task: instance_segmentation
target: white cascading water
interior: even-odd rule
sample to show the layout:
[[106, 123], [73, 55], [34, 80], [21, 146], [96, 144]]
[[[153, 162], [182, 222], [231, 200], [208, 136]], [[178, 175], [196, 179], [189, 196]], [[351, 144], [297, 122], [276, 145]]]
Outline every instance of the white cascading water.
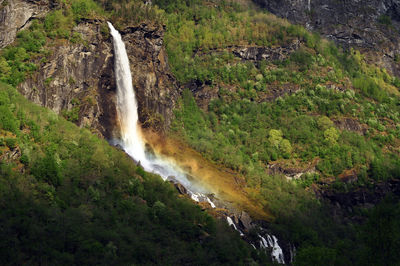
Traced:
[[[121, 145], [125, 152], [141, 165], [146, 171], [158, 174], [165, 180], [172, 176], [180, 183], [186, 187], [192, 199], [196, 201], [209, 202], [214, 209], [215, 207], [214, 203], [205, 195], [207, 191], [189, 181], [184, 171], [177, 166], [158, 155], [156, 156], [147, 154], [144, 142], [142, 138], [140, 125], [138, 123], [137, 103], [132, 83], [132, 79], [129, 62], [124, 43], [120, 34], [113, 26], [110, 22], [107, 22], [113, 39], [115, 62], [115, 72], [117, 88], [117, 110], [120, 127], [121, 139], [118, 144]], [[284, 263], [282, 250], [280, 248], [275, 237], [273, 235], [273, 241], [268, 238], [269, 244], [273, 249], [272, 257], [279, 263]], [[227, 217], [228, 224], [232, 226], [243, 236], [243, 234], [236, 226], [231, 218]], [[263, 249], [268, 247], [267, 241], [260, 236]]]
[[158, 155], [156, 156], [146, 153], [145, 143], [142, 138], [141, 129], [138, 120], [137, 103], [132, 83], [132, 78], [130, 68], [129, 61], [123, 40], [119, 32], [114, 28], [112, 24], [108, 22], [111, 34], [113, 38], [115, 62], [115, 72], [117, 88], [117, 110], [120, 127], [121, 138], [118, 144], [122, 146], [126, 153], [128, 154], [143, 167], [146, 171], [158, 174], [165, 180], [169, 177], [174, 177], [180, 183], [188, 189], [188, 192], [195, 201], [208, 201], [214, 208], [215, 206], [208, 197], [203, 194], [208, 192], [189, 181], [185, 172], [177, 166]]
[[148, 162], [145, 155], [145, 146], [140, 135], [140, 129], [138, 123], [137, 103], [132, 84], [132, 80], [129, 62], [124, 43], [118, 31], [108, 21], [108, 25], [111, 31], [113, 38], [115, 62], [115, 74], [117, 86], [117, 111], [120, 124], [121, 142], [122, 146], [128, 154], [136, 160], [141, 162], [142, 166], [148, 169]]

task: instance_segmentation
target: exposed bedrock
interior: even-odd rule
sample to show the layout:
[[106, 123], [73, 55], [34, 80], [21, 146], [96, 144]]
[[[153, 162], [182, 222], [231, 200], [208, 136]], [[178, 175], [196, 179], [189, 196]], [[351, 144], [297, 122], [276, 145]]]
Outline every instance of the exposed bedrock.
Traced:
[[387, 68], [396, 75], [400, 77], [400, 67], [399, 63], [400, 47], [400, 0], [367, 0], [363, 1], [355, 0], [344, 1], [330, 0], [253, 0], [257, 3], [279, 17], [285, 18], [294, 23], [303, 25], [310, 30], [315, 30], [319, 32], [324, 36], [332, 40], [346, 48], [355, 47], [368, 52], [372, 52], [373, 56], [372, 60]]

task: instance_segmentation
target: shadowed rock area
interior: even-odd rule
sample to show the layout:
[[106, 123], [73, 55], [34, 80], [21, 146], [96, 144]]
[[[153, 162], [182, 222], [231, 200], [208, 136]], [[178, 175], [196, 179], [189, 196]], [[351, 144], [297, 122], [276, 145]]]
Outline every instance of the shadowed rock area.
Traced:
[[375, 58], [371, 60], [391, 70], [393, 74], [400, 76], [400, 67], [398, 61], [398, 57], [400, 53], [400, 37], [399, 33], [400, 25], [400, 1], [396, 0], [387, 0], [381, 1], [375, 0], [359, 1], [355, 0], [347, 1], [342, 1], [330, 0], [326, 1], [318, 0], [253, 0], [258, 4], [278, 16], [285, 18], [294, 23], [303, 25], [310, 30], [316, 30], [324, 36], [332, 40], [346, 48], [355, 47], [365, 51], [372, 51]]
[[[88, 127], [92, 129], [99, 135], [110, 139], [116, 137], [118, 133], [114, 130], [117, 119], [115, 103], [115, 86], [113, 53], [111, 40], [104, 28], [105, 21], [93, 20], [88, 20], [77, 25], [73, 30], [81, 36], [82, 40], [76, 43], [65, 41], [59, 41], [49, 47], [50, 55], [45, 62], [35, 62], [41, 71], [35, 73], [19, 86], [21, 93], [33, 102], [52, 109], [56, 112], [65, 116], [82, 127]], [[131, 64], [132, 78], [139, 104], [139, 117], [144, 126], [148, 126], [162, 131], [169, 126], [173, 108], [179, 93], [174, 79], [169, 73], [166, 56], [163, 46], [163, 28], [153, 28], [143, 24], [136, 27], [129, 27], [123, 31], [123, 37], [126, 44]]]

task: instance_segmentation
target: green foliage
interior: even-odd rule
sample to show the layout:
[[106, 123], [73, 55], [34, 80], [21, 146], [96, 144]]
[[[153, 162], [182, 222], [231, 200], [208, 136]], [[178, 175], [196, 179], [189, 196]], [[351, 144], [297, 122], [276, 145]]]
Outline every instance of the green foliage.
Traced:
[[304, 50], [298, 50], [290, 55], [290, 60], [299, 66], [300, 66], [301, 69], [304, 70], [309, 68], [313, 62], [313, 57], [311, 54]]
[[339, 137], [339, 132], [333, 127], [327, 128], [324, 132], [325, 141], [330, 145], [332, 145], [336, 144]]
[[360, 89], [365, 96], [370, 97], [379, 101], [382, 101], [387, 97], [386, 93], [383, 89], [379, 88], [378, 84], [371, 78], [369, 77], [361, 76], [363, 77], [358, 77], [353, 80], [353, 84], [355, 88]]
[[17, 146], [17, 139], [15, 138], [7, 138], [6, 137], [5, 142], [7, 146], [8, 147], [12, 150], [14, 150]]
[[296, 255], [295, 261], [294, 265], [298, 265], [311, 266], [328, 265], [332, 266], [337, 264], [335, 262], [336, 258], [336, 251], [333, 249], [326, 248], [320, 247], [315, 247], [311, 246], [304, 248], [300, 249]]
[[27, 154], [22, 154], [20, 158], [20, 162], [26, 166], [30, 165], [29, 164], [29, 158]]
[[383, 14], [378, 17], [378, 22], [381, 24], [389, 26], [392, 25], [392, 21], [390, 16], [384, 15]]
[[333, 127], [334, 125], [333, 123], [329, 118], [325, 116], [320, 116], [322, 117], [318, 118], [317, 122], [318, 126], [319, 129], [324, 131], [328, 129]]
[[62, 110], [62, 116], [69, 121], [73, 122], [77, 122], [79, 120], [80, 102], [80, 101], [76, 99], [72, 99], [71, 101], [71, 105], [74, 106], [69, 110]]
[[78, 22], [84, 18], [88, 18], [92, 17], [96, 14], [98, 14], [102, 12], [100, 8], [98, 7], [97, 3], [92, 0], [73, 0], [72, 3], [71, 8], [74, 18], [75, 21]]
[[62, 179], [61, 171], [60, 166], [56, 159], [56, 157], [51, 151], [47, 151], [45, 157], [35, 161], [31, 170], [32, 175], [39, 180], [43, 180], [47, 182], [56, 187], [60, 185], [61, 185]]
[[361, 228], [360, 240], [364, 243], [361, 255], [361, 264], [380, 265], [398, 265], [400, 261], [397, 255], [400, 245], [400, 212], [398, 198], [393, 197], [393, 195], [388, 195], [383, 202], [382, 202], [374, 208], [368, 213], [368, 220]]
[[282, 132], [279, 130], [272, 129], [269, 131], [269, 135], [268, 140], [273, 147], [278, 148], [282, 140]]
[[[260, 256], [222, 221], [216, 221], [204, 212], [189, 199], [179, 197], [175, 188], [169, 183], [135, 165], [127, 155], [83, 129], [57, 116], [52, 112], [29, 102], [12, 88], [0, 83], [0, 102], [2, 106], [14, 106], [15, 111], [11, 114], [24, 121], [24, 129], [17, 129], [17, 138], [6, 137], [5, 142], [10, 148], [21, 147], [22, 156], [10, 162], [0, 161], [0, 219], [2, 226], [0, 233], [0, 261], [2, 265], [17, 264], [38, 264], [61, 265], [70, 264], [89, 265], [155, 264], [172, 265], [189, 264], [204, 265], [211, 261], [218, 265], [225, 264], [243, 264], [249, 260], [265, 264], [266, 256]], [[24, 171], [14, 168], [18, 161], [23, 164]], [[2, 130], [0, 134], [1, 138], [9, 132]], [[14, 252], [8, 252], [11, 244]]]

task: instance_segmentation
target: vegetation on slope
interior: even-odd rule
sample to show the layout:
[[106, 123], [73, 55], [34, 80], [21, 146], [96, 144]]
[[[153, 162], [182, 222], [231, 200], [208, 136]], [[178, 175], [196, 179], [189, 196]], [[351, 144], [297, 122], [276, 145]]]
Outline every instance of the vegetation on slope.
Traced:
[[[263, 203], [276, 217], [273, 227], [285, 238], [292, 240], [299, 249], [298, 265], [335, 265], [357, 263], [361, 264], [371, 248], [371, 242], [365, 241], [366, 229], [373, 219], [390, 221], [392, 226], [396, 223], [389, 215], [378, 218], [373, 214], [380, 209], [372, 211], [371, 217], [365, 228], [351, 222], [334, 221], [331, 211], [333, 207], [323, 200], [315, 197], [313, 184], [318, 184], [321, 189], [339, 192], [350, 191], [357, 188], [373, 187], [377, 182], [400, 178], [399, 140], [400, 132], [398, 126], [400, 116], [399, 79], [391, 76], [384, 69], [366, 64], [361, 54], [356, 50], [342, 51], [333, 44], [299, 26], [292, 25], [271, 15], [250, 8], [244, 9], [238, 4], [222, 1], [159, 1], [154, 2], [166, 11], [167, 21], [166, 45], [172, 70], [181, 83], [194, 83], [218, 90], [218, 97], [210, 102], [206, 111], [199, 109], [190, 91], [185, 92], [172, 129], [172, 134], [183, 136], [187, 142], [208, 158], [241, 173], [246, 177], [249, 195]], [[231, 52], [233, 47], [287, 47], [298, 39], [301, 47], [281, 61], [262, 60], [243, 60]], [[267, 168], [276, 165], [288, 168], [307, 169], [315, 167], [315, 171], [302, 175], [298, 180], [288, 181], [284, 176], [270, 173]], [[399, 240], [398, 233], [393, 237], [385, 233], [373, 232], [395, 240], [383, 249], [375, 245], [376, 251], [393, 253]], [[269, 101], [272, 89], [296, 88], [294, 92]], [[353, 131], [336, 126], [346, 119], [355, 121], [361, 131]], [[343, 183], [340, 178], [349, 172], [357, 173], [356, 183]], [[394, 257], [385, 259], [373, 260], [378, 264], [397, 261]], [[385, 205], [388, 209], [396, 207], [397, 199]], [[358, 214], [368, 219], [368, 211], [361, 209]]]
[[223, 222], [217, 222], [188, 199], [179, 197], [174, 187], [157, 176], [147, 173], [135, 165], [128, 156], [92, 134], [87, 129], [81, 129], [50, 111], [30, 103], [16, 92], [14, 88], [0, 84], [0, 239], [0, 260], [2, 265], [27, 264], [88, 265], [153, 264], [170, 265], [193, 264], [242, 264], [260, 259], [265, 260], [265, 254], [260, 256]]
[[[15, 86], [38, 67], [30, 62], [34, 58], [46, 58], [46, 47], [59, 41], [80, 42], [80, 36], [72, 33], [71, 28], [82, 19], [109, 18], [117, 25], [142, 22], [168, 24], [165, 40], [172, 71], [182, 84], [193, 82], [217, 88], [219, 97], [210, 103], [207, 111], [199, 109], [190, 92], [185, 91], [171, 133], [182, 137], [207, 158], [231, 168], [246, 177], [248, 194], [276, 216], [272, 226], [280, 236], [293, 242], [298, 248], [296, 265], [339, 265], [362, 264], [391, 265], [399, 262], [395, 252], [399, 249], [398, 198], [389, 198], [371, 210], [354, 210], [367, 222], [353, 225], [352, 220], [333, 219], [330, 205], [310, 192], [317, 184], [324, 189], [345, 192], [356, 188], [373, 187], [376, 182], [399, 177], [399, 79], [391, 77], [384, 69], [366, 64], [358, 51], [343, 52], [334, 45], [307, 31], [268, 14], [225, 1], [153, 1], [156, 6], [144, 5], [142, 1], [90, 0], [59, 1], [59, 9], [51, 11], [43, 20], [34, 20], [30, 29], [20, 32], [15, 44], [2, 50], [0, 56], [0, 80]], [[226, 225], [217, 223], [186, 200], [178, 198], [174, 190], [159, 179], [134, 166], [127, 157], [91, 135], [88, 131], [79, 129], [50, 112], [27, 103], [12, 88], [2, 86], [0, 103], [1, 141], [1, 182], [0, 188], [2, 252], [0, 256], [3, 263], [94, 264], [161, 264], [238, 264], [262, 259], [228, 231]], [[277, 47], [290, 45], [298, 40], [301, 47], [282, 61], [245, 61], [233, 55], [232, 47]], [[310, 165], [315, 166], [317, 172], [302, 175], [300, 179], [288, 182], [283, 176], [269, 174], [267, 167], [274, 164], [303, 169]], [[337, 122], [347, 118], [356, 121], [366, 131], [354, 132], [338, 128]], [[295, 87], [298, 92], [269, 101], [272, 88]], [[355, 183], [342, 183], [339, 177], [347, 171], [355, 171], [358, 177]], [[12, 246], [14, 253], [7, 252]]]

